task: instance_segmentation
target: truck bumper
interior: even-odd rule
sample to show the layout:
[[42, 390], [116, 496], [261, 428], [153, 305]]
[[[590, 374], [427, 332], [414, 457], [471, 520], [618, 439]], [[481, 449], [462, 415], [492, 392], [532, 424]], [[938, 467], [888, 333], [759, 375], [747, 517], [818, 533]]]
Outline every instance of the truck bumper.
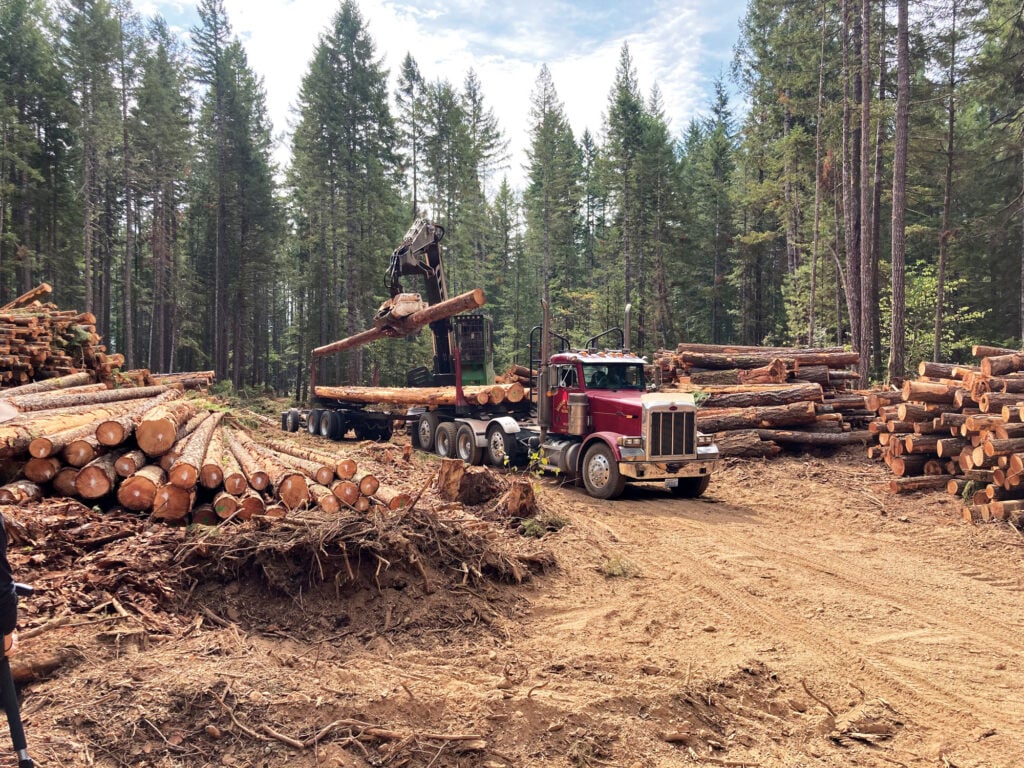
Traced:
[[720, 462], [714, 459], [706, 460], [697, 460], [663, 463], [659, 462], [619, 462], [618, 466], [621, 474], [631, 480], [664, 480], [674, 478], [703, 476], [710, 475], [718, 469]]

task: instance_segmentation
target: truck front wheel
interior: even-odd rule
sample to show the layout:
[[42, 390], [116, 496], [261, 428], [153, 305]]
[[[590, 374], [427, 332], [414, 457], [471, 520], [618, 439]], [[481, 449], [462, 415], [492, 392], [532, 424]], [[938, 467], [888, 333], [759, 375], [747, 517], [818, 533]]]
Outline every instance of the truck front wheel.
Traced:
[[618, 497], [623, 492], [625, 485], [625, 479], [619, 472], [616, 460], [612, 451], [606, 444], [599, 442], [588, 448], [583, 461], [582, 470], [582, 478], [587, 491], [593, 497], [603, 499], [612, 499]]
[[676, 485], [670, 489], [674, 495], [686, 498], [695, 498], [700, 497], [709, 487], [711, 475], [703, 475], [704, 476], [678, 478]]

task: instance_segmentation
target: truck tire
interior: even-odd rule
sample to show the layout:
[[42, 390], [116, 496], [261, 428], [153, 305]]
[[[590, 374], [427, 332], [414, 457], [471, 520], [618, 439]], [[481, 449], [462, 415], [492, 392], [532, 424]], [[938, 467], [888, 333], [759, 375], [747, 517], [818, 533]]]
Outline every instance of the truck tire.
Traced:
[[582, 471], [582, 477], [586, 490], [591, 496], [601, 499], [612, 499], [618, 497], [623, 492], [625, 485], [625, 479], [620, 473], [617, 466], [617, 462], [611, 449], [604, 442], [597, 442], [588, 449], [583, 460]]
[[439, 418], [435, 412], [425, 412], [420, 415], [415, 426], [415, 436], [420, 448], [425, 451], [433, 451], [435, 444], [435, 435], [440, 422]]
[[456, 436], [457, 428], [455, 422], [444, 422], [439, 425], [435, 434], [435, 453], [444, 458], [456, 458]]
[[312, 435], [320, 435], [320, 419], [322, 411], [319, 409], [311, 409], [307, 417], [307, 431]]
[[478, 465], [482, 464], [484, 449], [477, 445], [475, 431], [467, 424], [464, 423], [457, 426], [455, 439], [456, 451], [456, 455], [465, 462], [472, 465]]
[[340, 441], [346, 430], [345, 415], [337, 411], [323, 411], [320, 417], [320, 434], [325, 437], [333, 441]]
[[486, 459], [492, 465], [498, 467], [514, 465], [516, 460], [516, 443], [514, 437], [508, 434], [497, 424], [492, 424], [487, 433]]
[[292, 408], [286, 413], [285, 420], [285, 430], [293, 433], [298, 431], [301, 423], [301, 415], [298, 409]]
[[670, 489], [674, 495], [685, 498], [699, 498], [709, 487], [711, 476], [709, 475], [692, 477], [685, 477], [677, 479], [677, 485]]

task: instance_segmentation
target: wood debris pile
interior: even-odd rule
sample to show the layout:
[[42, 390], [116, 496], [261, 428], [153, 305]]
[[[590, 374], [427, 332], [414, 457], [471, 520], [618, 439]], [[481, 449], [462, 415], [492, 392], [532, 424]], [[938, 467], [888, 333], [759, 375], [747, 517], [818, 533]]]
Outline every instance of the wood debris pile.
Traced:
[[722, 456], [769, 457], [779, 454], [783, 446], [797, 448], [866, 444], [872, 438], [863, 426], [873, 414], [867, 409], [865, 394], [848, 388], [859, 374], [847, 367], [857, 365], [859, 354], [838, 348], [745, 347], [696, 344], [679, 344], [675, 351], [658, 351], [654, 362], [662, 377], [664, 391], [692, 392], [698, 404], [697, 429], [712, 434]]
[[868, 426], [877, 436], [878, 445], [869, 448], [870, 457], [885, 461], [896, 476], [889, 483], [893, 493], [942, 488], [965, 499], [964, 517], [967, 521], [1008, 519], [1024, 511], [1024, 352], [978, 345], [972, 351], [978, 362], [975, 366], [920, 362], [918, 379], [905, 381], [901, 390], [873, 393], [868, 404], [878, 415]]
[[330, 515], [321, 508], [299, 510], [269, 526], [249, 525], [235, 529], [230, 536], [199, 536], [182, 550], [181, 561], [196, 576], [259, 572], [272, 587], [289, 594], [297, 594], [313, 583], [349, 583], [364, 577], [370, 583], [388, 568], [417, 575], [426, 594], [454, 578], [463, 583], [475, 583], [488, 579], [519, 583], [529, 578], [531, 571], [545, 570], [555, 564], [550, 552], [516, 535], [511, 529], [487, 522], [457, 505], [425, 504], [397, 513], [378, 506], [367, 513], [358, 513], [349, 508]]

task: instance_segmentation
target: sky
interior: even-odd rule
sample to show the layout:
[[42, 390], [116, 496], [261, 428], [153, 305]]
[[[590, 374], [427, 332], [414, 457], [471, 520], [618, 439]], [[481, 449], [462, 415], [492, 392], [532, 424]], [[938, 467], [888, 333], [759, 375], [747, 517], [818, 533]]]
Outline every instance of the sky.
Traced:
[[[623, 43], [628, 45], [645, 98], [656, 84], [661, 93], [672, 132], [679, 137], [691, 119], [705, 113], [717, 77], [727, 78], [746, 0], [510, 0], [499, 2], [482, 0], [358, 0], [358, 5], [393, 87], [406, 52], [413, 56], [425, 81], [447, 80], [460, 89], [470, 68], [478, 75], [486, 105], [493, 110], [509, 144], [508, 166], [496, 174], [495, 186], [505, 174], [514, 188], [524, 187], [531, 97], [542, 65], [547, 65], [577, 140], [586, 128], [599, 137]], [[278, 143], [274, 159], [286, 165], [297, 93], [317, 42], [340, 6], [340, 0], [223, 0], [234, 34], [244, 43], [251, 68], [263, 81]], [[159, 13], [184, 36], [198, 21], [195, 2], [172, 0], [141, 0], [135, 6], [145, 17]]]

